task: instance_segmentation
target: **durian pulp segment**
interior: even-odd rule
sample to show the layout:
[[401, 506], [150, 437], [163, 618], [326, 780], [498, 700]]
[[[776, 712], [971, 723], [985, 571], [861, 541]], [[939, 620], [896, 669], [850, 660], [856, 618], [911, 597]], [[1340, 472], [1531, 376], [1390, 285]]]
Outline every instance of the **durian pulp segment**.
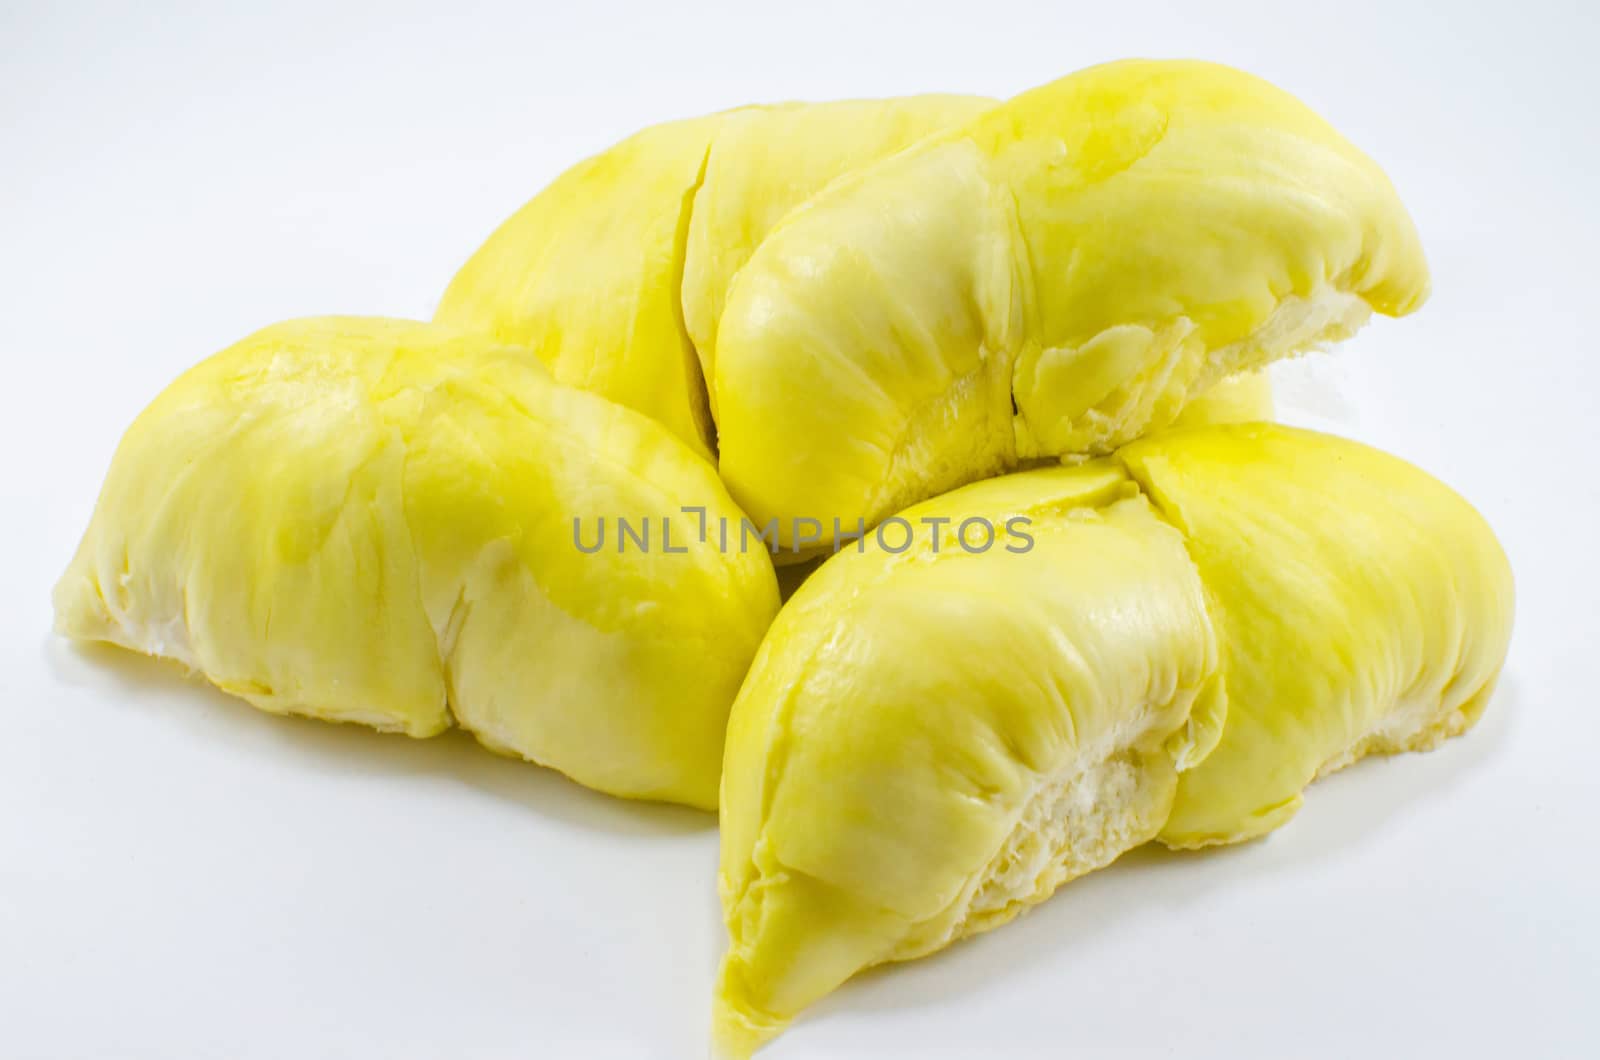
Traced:
[[656, 419], [708, 459], [715, 453], [714, 394], [708, 391], [716, 331], [727, 284], [766, 235], [784, 216], [833, 179], [980, 112], [993, 102], [973, 97], [930, 95], [891, 99], [748, 107], [648, 128], [563, 173], [498, 229], [457, 274], [441, 301], [436, 319], [530, 348], [559, 381], [600, 394]]
[[[899, 555], [845, 553], [825, 563], [797, 592], [768, 635], [733, 710], [724, 768], [721, 890], [731, 943], [714, 1000], [715, 1033], [727, 1052], [743, 1056], [860, 968], [925, 955], [967, 935], [1004, 923], [1066, 881], [1153, 837], [1176, 847], [1243, 840], [1283, 823], [1313, 779], [1364, 755], [1427, 747], [1464, 730], [1482, 712], [1508, 648], [1513, 592], [1505, 555], [1480, 517], [1447, 487], [1400, 460], [1345, 440], [1265, 423], [1166, 431], [1087, 464], [1018, 473], [975, 484], [901, 513], [904, 518], [1029, 515], [1038, 546], [1027, 553], [936, 554], [924, 544]], [[1185, 676], [1157, 676], [1157, 659]]]
[[1184, 847], [1234, 842], [1268, 832], [1293, 815], [1309, 782], [1366, 754], [1424, 749], [1466, 729], [1482, 710], [1507, 652], [1513, 612], [1513, 585], [1506, 556], [1481, 516], [1448, 487], [1399, 459], [1344, 439], [1281, 427], [1243, 425], [1149, 438], [1117, 454], [1166, 518], [1181, 529], [1205, 583], [1210, 613], [1217, 626], [1229, 696], [1229, 724], [1209, 760], [1184, 776], [1162, 841]]
[[777, 1032], [793, 1015], [866, 966], [915, 957], [1004, 922], [1060, 884], [1155, 836], [1172, 798], [1177, 764], [1201, 756], [1220, 729], [1225, 700], [1214, 678], [1217, 663], [1199, 582], [1175, 531], [1155, 516], [1120, 469], [1099, 464], [1039, 471], [981, 483], [902, 513], [907, 519], [1029, 516], [1033, 548], [1021, 552], [932, 550], [925, 530], [898, 556], [874, 547], [833, 557], [798, 590], [769, 633], [733, 711], [725, 762], [721, 887], [732, 942], [717, 986], [716, 1025], [721, 1046], [737, 1055]]
[[1429, 273], [1411, 220], [1382, 171], [1300, 103], [1266, 83], [1225, 67], [1189, 62], [1126, 62], [1088, 69], [1018, 97], [830, 184], [771, 232], [730, 284], [717, 338], [715, 372], [722, 471], [736, 499], [757, 521], [822, 513], [872, 522], [927, 496], [1035, 459], [1101, 454], [1173, 421], [1187, 402], [1224, 377], [1349, 336], [1372, 312], [1403, 315], [1426, 299]]
[[[712, 469], [652, 420], [591, 394], [555, 384], [525, 351], [440, 325], [360, 318], [325, 318], [276, 324], [208, 360], [178, 379], [135, 421], [118, 448], [88, 530], [54, 597], [59, 630], [176, 659], [260, 708], [429, 736], [457, 721], [496, 750], [532, 759], [609, 793], [715, 807], [727, 710], [777, 602], [774, 572], [765, 551], [724, 551], [700, 541], [685, 504], [705, 508], [709, 520], [740, 518]], [[617, 549], [617, 519], [653, 526], [654, 548]], [[611, 524], [607, 548], [580, 552], [577, 537], [593, 542], [601, 521]]]

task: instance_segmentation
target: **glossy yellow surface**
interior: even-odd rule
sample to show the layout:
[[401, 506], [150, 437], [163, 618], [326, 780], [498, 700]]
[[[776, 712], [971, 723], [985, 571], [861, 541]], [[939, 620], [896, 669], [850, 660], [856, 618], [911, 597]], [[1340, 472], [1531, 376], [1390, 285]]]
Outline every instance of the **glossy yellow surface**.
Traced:
[[[839, 176], [899, 151], [935, 132], [967, 120], [995, 105], [991, 99], [950, 95], [924, 95], [900, 98], [747, 108], [730, 115], [718, 129], [709, 150], [702, 183], [692, 205], [684, 255], [681, 297], [686, 328], [699, 356], [706, 380], [713, 378], [717, 330], [729, 284], [773, 228], [794, 209]], [[715, 390], [708, 393], [714, 413], [718, 404]]]
[[[824, 564], [780, 612], [742, 689], [731, 719], [723, 785], [721, 891], [731, 939], [717, 987], [716, 1036], [726, 1052], [745, 1054], [802, 1009], [865, 966], [922, 955], [966, 934], [1001, 924], [1066, 880], [1155, 835], [1171, 805], [1177, 760], [1200, 756], [1220, 723], [1215, 696], [1203, 697], [1193, 733], [1187, 722], [1217, 663], [1201, 585], [1176, 532], [1154, 515], [1129, 478], [1113, 465], [1037, 471], [976, 484], [902, 513], [918, 534], [911, 548], [894, 555], [872, 536], [864, 552], [846, 550]], [[1029, 519], [1021, 535], [1006, 535], [987, 551], [969, 555], [949, 536], [979, 515], [1001, 530], [1017, 515]], [[1097, 783], [1125, 793], [1126, 805], [1116, 820], [1071, 822], [1073, 810]], [[1070, 856], [1055, 857], [1055, 817], [1076, 841]], [[923, 518], [948, 518], [937, 553]], [[891, 550], [903, 542], [893, 521], [884, 527]], [[1036, 820], [1035, 833], [1018, 833], [1023, 819]]]
[[[1492, 693], [1512, 632], [1512, 574], [1491, 530], [1463, 499], [1412, 466], [1357, 443], [1273, 425], [1268, 362], [1348, 337], [1373, 314], [1404, 315], [1428, 297], [1428, 271], [1413, 224], [1382, 171], [1305, 106], [1261, 80], [1211, 63], [1133, 61], [1092, 68], [1004, 102], [953, 96], [752, 107], [652, 127], [568, 170], [499, 228], [453, 279], [433, 324], [366, 318], [296, 320], [261, 331], [183, 375], [136, 420], [119, 446], [89, 528], [54, 597], [59, 631], [178, 661], [259, 708], [429, 737], [457, 723], [492, 749], [550, 766], [601, 792], [721, 809], [720, 893], [730, 941], [713, 1000], [717, 1047], [743, 1057], [864, 967], [919, 957], [1010, 920], [1067, 882], [1152, 839], [1180, 849], [1246, 840], [1284, 824], [1313, 780], [1369, 754], [1426, 749], [1474, 724]], [[833, 523], [880, 528], [824, 562]], [[773, 527], [786, 572], [740, 526]], [[808, 551], [793, 539], [801, 519], [825, 528]]]
[[1224, 424], [1270, 421], [1274, 416], [1275, 408], [1271, 384], [1266, 372], [1257, 370], [1230, 376], [1202, 392], [1186, 404], [1172, 425], [1172, 429]]
[[929, 495], [1038, 457], [1102, 453], [1174, 420], [1189, 397], [1229, 374], [1347, 336], [1372, 313], [1405, 314], [1425, 300], [1429, 276], [1414, 226], [1382, 171], [1301, 103], [1257, 78], [1210, 63], [1133, 61], [1091, 68], [1017, 97], [831, 184], [775, 226], [732, 281], [717, 334], [714, 369], [722, 474], [753, 518], [812, 516], [875, 520]]
[[1203, 581], [1221, 645], [1229, 703], [1228, 724], [1222, 741], [1206, 762], [1182, 778], [1174, 811], [1160, 838], [1182, 847], [1240, 841], [1272, 830], [1294, 814], [1310, 781], [1368, 754], [1425, 749], [1470, 727], [1485, 707], [1506, 654], [1513, 614], [1513, 584], [1506, 556], [1482, 517], [1456, 493], [1402, 460], [1357, 443], [1281, 428], [1251, 426], [1157, 437], [1133, 444], [1118, 454], [1167, 518], [1182, 529]]
[[[698, 519], [679, 508], [704, 505], [711, 518], [740, 518], [710, 466], [649, 419], [588, 393], [555, 384], [527, 353], [439, 326], [378, 319], [331, 318], [287, 322], [259, 332], [184, 374], [136, 419], [117, 451], [87, 534], [54, 595], [60, 632], [177, 660], [264, 710], [355, 722], [426, 737], [456, 721], [496, 750], [532, 759], [607, 793], [715, 807], [725, 720], [737, 687], [777, 604], [775, 575], [765, 552], [723, 552], [698, 542]], [[617, 518], [651, 522], [652, 548], [617, 550]], [[577, 544], [593, 547], [601, 518], [609, 525], [604, 549], [588, 555]], [[674, 550], [664, 549], [661, 519], [669, 519]]]
[[559, 381], [586, 389], [646, 413], [709, 458], [713, 433], [700, 357], [709, 358], [726, 284], [776, 221], [839, 174], [894, 152], [934, 131], [966, 119], [990, 104], [986, 101], [957, 96], [923, 96], [904, 99], [751, 107], [649, 128], [567, 171], [499, 228], [457, 275], [444, 295], [435, 319], [531, 348]]
[[912, 548], [892, 555], [877, 537], [830, 560], [800, 588], [772, 625], [732, 711], [724, 770], [720, 888], [730, 940], [714, 999], [714, 1034], [725, 1053], [742, 1057], [862, 967], [915, 957], [1004, 922], [1066, 881], [1155, 836], [1175, 845], [1240, 840], [1282, 823], [1315, 776], [1363, 754], [1425, 747], [1468, 726], [1484, 704], [1507, 649], [1513, 600], [1505, 556], [1479, 516], [1450, 490], [1406, 463], [1343, 439], [1266, 424], [1175, 430], [1081, 466], [1024, 472], [971, 485], [900, 513], [905, 520], [1029, 517], [1032, 550], [933, 551], [924, 527]]
[[486, 333], [503, 342], [528, 347], [558, 381], [593, 392], [652, 417], [703, 456], [709, 456], [710, 415], [697, 357], [683, 326], [678, 294], [689, 214], [712, 138], [726, 116], [715, 115], [652, 127], [568, 170], [497, 229], [456, 275], [441, 300], [435, 321]]

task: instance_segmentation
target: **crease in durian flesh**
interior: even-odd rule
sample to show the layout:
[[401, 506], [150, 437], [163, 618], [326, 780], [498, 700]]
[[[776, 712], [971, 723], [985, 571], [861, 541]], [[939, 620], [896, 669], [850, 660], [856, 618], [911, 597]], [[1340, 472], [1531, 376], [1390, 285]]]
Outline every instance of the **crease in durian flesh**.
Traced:
[[1162, 750], [1138, 750], [1129, 740], [1112, 740], [1109, 745], [1071, 759], [1066, 768], [1041, 778], [1002, 845], [979, 873], [975, 874], [952, 909], [931, 924], [918, 926], [884, 961], [905, 961], [925, 956], [960, 940], [997, 928], [1050, 897], [1059, 886], [1110, 864], [1126, 852], [1155, 838], [1164, 822], [1175, 794], [1177, 773], [1171, 757]]
[[[1149, 744], [1147, 704], [1128, 702], [1129, 717], [1111, 736], [1072, 754], [1054, 769], [1036, 774], [1003, 835], [982, 863], [974, 862], [955, 900], [932, 916], [908, 923], [856, 969], [922, 957], [963, 939], [1005, 924], [1076, 877], [1107, 865], [1125, 852], [1152, 840], [1177, 848], [1246, 840], [1285, 822], [1299, 804], [1298, 793], [1285, 806], [1260, 808], [1233, 836], [1195, 843], [1161, 834], [1177, 796], [1180, 774], [1201, 764], [1222, 737], [1221, 717], [1227, 713], [1229, 652], [1221, 650], [1183, 726], [1158, 748]], [[1425, 663], [1443, 681], [1405, 682], [1374, 701], [1380, 712], [1339, 746], [1318, 745], [1304, 781], [1307, 785], [1366, 756], [1428, 750], [1467, 730], [1480, 717], [1494, 689], [1507, 640], [1508, 585], [1496, 588], [1500, 572], [1466, 565], [1495, 547], [1491, 534], [1450, 560], [1463, 565], [1449, 581], [1478, 628], [1470, 654], [1463, 644]], [[1097, 492], [1080, 491], [1062, 513], [1045, 504], [1028, 510], [1036, 518], [1096, 512], [1134, 495], [1151, 500], [1151, 512], [1182, 539], [1190, 571], [1205, 582], [1182, 511], [1163, 503], [1163, 489], [1145, 466], [1125, 467], [1116, 458], [1044, 474], [1104, 474], [1108, 466], [1131, 472], [1133, 481], [1119, 485], [1109, 476]], [[1416, 525], [1435, 528], [1472, 510], [1441, 484], [1399, 461], [1343, 440], [1260, 424], [1168, 435], [1175, 449], [1207, 437], [1247, 441], [1256, 434], [1324, 448], [1336, 459], [1373, 459], [1417, 477], [1419, 495], [1450, 496], [1450, 509], [1436, 508]], [[742, 983], [761, 979], [763, 965], [759, 936], [747, 932], [761, 921], [762, 888], [748, 885], [725, 896]], [[745, 1007], [753, 998], [724, 990], [718, 995], [718, 1024], [764, 1040], [779, 1032], [805, 1005], [784, 1013]], [[788, 868], [758, 860], [751, 883]], [[889, 566], [931, 562], [930, 555], [895, 556]], [[994, 489], [1006, 480], [992, 480], [964, 491]], [[1203, 735], [1209, 713], [1215, 731]], [[1206, 611], [1216, 621], [1208, 591]], [[1381, 673], [1390, 664], [1374, 659]]]

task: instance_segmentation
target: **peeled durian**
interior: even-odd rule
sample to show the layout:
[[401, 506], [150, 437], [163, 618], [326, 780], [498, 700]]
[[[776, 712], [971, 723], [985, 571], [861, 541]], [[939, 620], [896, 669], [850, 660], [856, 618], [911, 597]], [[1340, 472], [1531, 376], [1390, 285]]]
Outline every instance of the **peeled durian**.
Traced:
[[1186, 404], [1171, 425], [1172, 429], [1234, 423], [1271, 421], [1276, 413], [1270, 378], [1265, 370], [1258, 370], [1230, 376], [1201, 393]]
[[[591, 394], [556, 384], [527, 352], [442, 326], [381, 319], [331, 318], [285, 322], [257, 333], [182, 375], [135, 420], [117, 451], [87, 533], [54, 594], [60, 632], [176, 660], [265, 711], [361, 723], [422, 738], [457, 722], [491, 748], [553, 767], [588, 786], [619, 795], [715, 807], [726, 717], [737, 688], [777, 605], [776, 576], [765, 550], [724, 550], [700, 535], [701, 519], [741, 518], [710, 466], [651, 419]], [[633, 537], [619, 538], [619, 520], [628, 520]]]
[[1373, 312], [1400, 316], [1421, 305], [1429, 289], [1428, 271], [1413, 224], [1383, 171], [1301, 103], [1255, 77], [1207, 63], [1130, 61], [1087, 69], [1013, 99], [832, 182], [770, 231], [729, 285], [719, 323], [711, 387], [717, 397], [720, 467], [733, 495], [757, 522], [776, 518], [786, 546], [796, 519], [820, 515], [870, 524], [926, 496], [1042, 458], [1103, 453], [1173, 421], [1189, 398], [1229, 375], [1351, 335]]
[[1229, 705], [1225, 735], [1208, 759], [1180, 778], [1176, 802], [1159, 838], [1170, 846], [1189, 847], [1246, 840], [1276, 828], [1295, 813], [1307, 784], [1368, 754], [1427, 749], [1473, 725], [1491, 696], [1510, 639], [1514, 593], [1507, 557], [1482, 517], [1455, 492], [1404, 462], [1363, 445], [1280, 428], [1249, 427], [1158, 436], [1128, 445], [1116, 455], [1166, 519], [1183, 531], [1190, 555], [1206, 587], [1208, 608], [1219, 639]]
[[652, 127], [569, 169], [502, 225], [455, 276], [442, 300], [435, 320], [491, 334], [500, 340], [529, 347], [560, 382], [588, 389], [649, 415], [709, 459], [715, 437], [705, 382], [726, 283], [780, 218], [836, 176], [899, 150], [933, 131], [967, 119], [993, 103], [972, 97], [931, 95], [900, 99], [750, 107]]
[[724, 1052], [742, 1057], [864, 967], [914, 958], [1007, 921], [1069, 880], [1154, 837], [1176, 845], [1239, 840], [1282, 823], [1314, 777], [1362, 755], [1425, 747], [1470, 725], [1482, 710], [1507, 651], [1513, 598], [1507, 561], [1483, 520], [1449, 489], [1404, 462], [1353, 442], [1271, 424], [1175, 430], [1080, 466], [1026, 471], [968, 486], [911, 508], [827, 561], [798, 591], [772, 625], [733, 708], [723, 771], [720, 891], [730, 940], [714, 998], [714, 1036]]
[[[1402, 316], [1427, 298], [1429, 275], [1412, 222], [1380, 169], [1288, 94], [1225, 66], [1130, 61], [1087, 70], [1004, 102], [955, 96], [752, 107], [650, 128], [571, 169], [503, 225], [453, 279], [433, 324], [363, 318], [299, 320], [263, 330], [183, 375], [138, 418], [119, 447], [89, 528], [54, 597], [59, 631], [175, 660], [260, 708], [426, 736], [458, 723], [492, 749], [548, 765], [602, 792], [722, 809], [719, 885], [730, 941], [713, 1002], [718, 1046], [745, 1055], [863, 967], [918, 957], [1008, 921], [1070, 880], [1151, 839], [1177, 848], [1243, 841], [1283, 824], [1314, 780], [1367, 754], [1426, 749], [1474, 724], [1490, 697], [1510, 640], [1514, 588], [1503, 551], [1470, 505], [1414, 467], [1358, 444], [1272, 425], [1268, 362], [1350, 336], [1373, 313]], [[782, 578], [749, 527], [769, 532], [791, 563]], [[862, 539], [823, 561], [841, 525]]]
[[[1000, 104], [980, 96], [928, 95], [893, 99], [753, 106], [651, 127], [566, 171], [497, 230], [455, 276], [442, 300], [435, 319], [530, 348], [559, 381], [598, 393], [657, 419], [704, 456], [715, 459], [719, 397], [715, 365], [719, 329], [731, 284], [765, 241], [798, 208], [839, 178], [894, 155], [942, 131], [966, 127]], [[735, 409], [787, 401], [799, 393], [780, 364], [774, 374], [743, 385]], [[790, 514], [849, 522], [860, 513], [819, 508]], [[905, 209], [923, 210], [940, 200], [911, 189]], [[780, 544], [791, 545], [792, 521], [780, 527]], [[815, 325], [830, 328], [829, 310], [823, 306]], [[738, 475], [744, 447], [736, 445], [734, 475]], [[1082, 137], [1091, 148], [1106, 137]], [[1242, 418], [1236, 404], [1225, 419]]]
[[[790, 1018], [866, 966], [925, 955], [967, 934], [1000, 924], [1062, 883], [1155, 836], [1167, 817], [1180, 766], [1204, 755], [1221, 725], [1216, 643], [1200, 582], [1177, 531], [1158, 517], [1120, 468], [1098, 464], [993, 479], [919, 505], [888, 521], [859, 554], [850, 547], [827, 561], [784, 607], [760, 649], [731, 716], [723, 779], [719, 887], [731, 941], [717, 984], [715, 1034], [723, 1050], [741, 1056], [782, 1028]], [[953, 539], [963, 521], [982, 518], [996, 535], [989, 551], [971, 556]]]

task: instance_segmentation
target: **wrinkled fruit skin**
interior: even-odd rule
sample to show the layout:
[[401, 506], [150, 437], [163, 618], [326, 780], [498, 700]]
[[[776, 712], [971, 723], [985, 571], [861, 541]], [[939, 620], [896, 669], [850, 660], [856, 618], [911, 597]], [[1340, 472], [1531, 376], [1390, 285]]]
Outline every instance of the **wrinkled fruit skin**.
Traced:
[[593, 391], [656, 419], [708, 459], [713, 455], [712, 396], [705, 387], [726, 285], [776, 222], [838, 175], [885, 156], [985, 109], [991, 102], [971, 97], [929, 95], [902, 99], [749, 107], [649, 128], [567, 171], [501, 226], [458, 273], [443, 297], [435, 320], [491, 334], [502, 341], [529, 347], [559, 381]]
[[[798, 591], [769, 630], [733, 709], [724, 764], [720, 888], [730, 940], [715, 996], [715, 1035], [724, 1052], [745, 1056], [800, 1011], [864, 967], [919, 956], [1008, 920], [1067, 881], [1154, 837], [1177, 847], [1245, 839], [1283, 823], [1313, 778], [1363, 755], [1426, 747], [1474, 722], [1502, 666], [1510, 634], [1513, 589], [1505, 556], [1481, 517], [1449, 489], [1405, 462], [1349, 441], [1270, 424], [1169, 431], [1087, 464], [1017, 473], [968, 486], [900, 513], [917, 528], [928, 518], [948, 518], [946, 547], [935, 553], [926, 527], [907, 550], [891, 554], [875, 536], [827, 561]], [[1031, 550], [1013, 533], [976, 555], [949, 546], [950, 527], [977, 515], [1002, 528], [1024, 515]]]
[[[330, 318], [285, 323], [263, 330], [184, 374], [139, 416], [120, 444], [86, 535], [54, 595], [58, 630], [72, 638], [105, 641], [178, 661], [260, 708], [427, 736], [457, 722], [497, 751], [532, 759], [609, 793], [715, 807], [725, 716], [777, 603], [775, 575], [765, 552], [727, 553], [697, 543], [697, 521], [679, 507], [703, 505], [713, 517], [740, 517], [711, 468], [656, 423], [596, 396], [556, 384], [527, 353], [441, 326], [378, 319]], [[599, 518], [659, 519], [670, 514], [675, 551], [578, 551], [573, 520], [592, 547]]]
[[1350, 335], [1371, 313], [1408, 314], [1427, 297], [1429, 274], [1413, 224], [1383, 172], [1300, 102], [1264, 82], [1225, 67], [1195, 62], [1123, 62], [1089, 69], [1022, 95], [832, 183], [773, 229], [730, 284], [718, 331], [712, 388], [717, 395], [721, 469], [735, 499], [758, 521], [820, 515], [872, 524], [912, 502], [1039, 458], [1103, 453], [1173, 421], [1189, 398], [1227, 375]]

